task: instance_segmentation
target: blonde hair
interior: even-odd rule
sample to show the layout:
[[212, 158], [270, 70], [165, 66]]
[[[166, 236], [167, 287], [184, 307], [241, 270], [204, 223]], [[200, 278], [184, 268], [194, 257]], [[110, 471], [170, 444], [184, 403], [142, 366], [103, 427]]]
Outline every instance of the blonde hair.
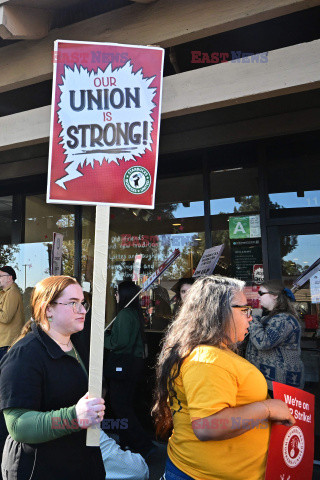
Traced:
[[78, 284], [77, 280], [73, 277], [60, 275], [62, 276], [51, 276], [44, 279], [37, 283], [32, 292], [31, 297], [31, 311], [32, 317], [24, 326], [19, 337], [14, 342], [14, 344], [26, 336], [31, 330], [31, 325], [33, 321], [38, 325], [45, 324], [49, 327], [49, 323], [46, 314], [46, 309], [52, 302], [56, 300], [69, 285]]

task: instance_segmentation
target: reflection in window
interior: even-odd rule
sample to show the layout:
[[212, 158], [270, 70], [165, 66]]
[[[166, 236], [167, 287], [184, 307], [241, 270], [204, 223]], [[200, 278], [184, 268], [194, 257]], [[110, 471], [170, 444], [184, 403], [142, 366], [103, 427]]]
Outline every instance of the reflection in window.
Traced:
[[[202, 175], [196, 176], [162, 179], [158, 180], [155, 209], [137, 209], [111, 208], [107, 289], [107, 323], [111, 321], [116, 312], [114, 294], [114, 287], [124, 279], [132, 279], [134, 262], [137, 255], [142, 255], [141, 266], [137, 274], [136, 281], [140, 286], [163, 262], [177, 248], [181, 251], [181, 255], [176, 261], [155, 283], [151, 289], [141, 296], [142, 305], [145, 313], [146, 327], [155, 330], [163, 330], [171, 320], [175, 292], [171, 289], [180, 277], [191, 277], [205, 249], [204, 228], [204, 213], [202, 183]], [[94, 209], [86, 206], [83, 210], [83, 275], [87, 283], [84, 284], [86, 290], [91, 286], [93, 269]]]
[[[210, 205], [212, 228], [212, 237], [213, 245], [224, 245], [224, 250], [215, 269], [215, 273], [244, 280], [248, 286], [255, 286], [257, 282], [261, 280], [263, 272], [262, 263], [261, 233], [251, 229], [251, 219], [255, 218], [259, 220], [260, 208], [258, 188], [258, 173], [256, 168], [238, 168], [221, 171], [213, 171], [210, 176], [211, 196]], [[238, 228], [242, 235], [230, 237], [229, 227], [231, 217], [245, 218]]]
[[[3, 197], [0, 197], [0, 243], [11, 243], [12, 221], [12, 196], [7, 196]], [[1, 256], [1, 251], [0, 254]]]
[[84, 206], [82, 209], [82, 268], [81, 272], [83, 289], [88, 292], [90, 292], [92, 287], [93, 271], [94, 250], [95, 228], [95, 208], [93, 207]]
[[63, 235], [63, 258], [62, 262], [64, 275], [74, 276], [74, 224], [75, 220], [74, 213], [74, 206], [70, 205], [64, 205], [46, 204], [45, 195], [26, 196], [25, 229], [25, 242], [35, 244], [42, 245], [51, 252], [54, 231]]
[[257, 212], [260, 208], [259, 199], [259, 195], [240, 196], [240, 197], [237, 196], [232, 198], [214, 199], [210, 201], [211, 214], [215, 215], [220, 214], [225, 214], [232, 213], [236, 214], [238, 213], [253, 212]]
[[[3, 263], [13, 267], [17, 276], [16, 282], [22, 293], [25, 312], [25, 318], [29, 319], [31, 315], [30, 308], [30, 297], [33, 288], [37, 282], [50, 275], [50, 258], [51, 244], [47, 244], [44, 242], [38, 242], [40, 243], [10, 244], [0, 246], [0, 258]], [[5, 257], [1, 256], [1, 251], [6, 252]]]
[[[306, 270], [319, 258], [320, 246], [320, 234], [301, 234], [299, 235], [286, 235], [280, 237], [282, 264], [282, 279], [285, 286], [291, 288], [295, 280], [299, 276]], [[313, 336], [316, 328], [316, 325], [320, 318], [319, 288], [314, 276], [295, 292], [296, 302], [296, 306], [301, 316], [305, 329], [304, 336]], [[309, 360], [304, 358], [304, 361], [307, 360], [306, 369], [306, 373], [310, 375]], [[314, 372], [314, 367], [310, 370]]]
[[320, 190], [308, 191], [302, 191], [297, 192], [293, 192], [273, 193], [269, 194], [269, 205], [270, 209], [293, 208], [301, 208], [316, 207], [320, 207]]
[[260, 208], [259, 202], [258, 181], [258, 174], [256, 168], [236, 168], [219, 171], [213, 171], [210, 175], [210, 179], [211, 201], [210, 200], [211, 215], [227, 214], [251, 212], [259, 212]]

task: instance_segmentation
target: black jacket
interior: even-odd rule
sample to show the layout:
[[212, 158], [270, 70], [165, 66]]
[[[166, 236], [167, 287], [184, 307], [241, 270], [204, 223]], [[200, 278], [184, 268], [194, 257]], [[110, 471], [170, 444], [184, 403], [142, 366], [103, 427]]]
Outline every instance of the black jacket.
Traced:
[[[24, 338], [14, 345], [0, 363], [0, 409], [13, 408], [23, 408], [44, 412], [74, 405], [88, 390], [88, 379], [79, 362], [61, 350], [57, 344], [36, 325], [32, 323], [32, 330]], [[52, 441], [36, 444], [21, 444], [8, 437], [3, 455], [3, 466], [8, 471], [7, 480], [13, 480], [82, 480], [94, 479], [99, 480], [105, 479], [105, 472], [99, 447], [86, 447], [86, 430], [82, 430]], [[87, 358], [82, 358], [87, 369]]]

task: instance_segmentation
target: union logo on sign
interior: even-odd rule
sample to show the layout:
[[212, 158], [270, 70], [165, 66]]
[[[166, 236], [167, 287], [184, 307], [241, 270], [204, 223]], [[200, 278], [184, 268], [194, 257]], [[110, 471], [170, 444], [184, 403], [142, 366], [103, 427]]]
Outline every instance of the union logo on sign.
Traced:
[[124, 183], [125, 187], [130, 193], [137, 194], [141, 194], [147, 191], [151, 184], [151, 176], [149, 172], [146, 168], [139, 166], [130, 167], [126, 172], [124, 176]]
[[285, 436], [283, 443], [283, 457], [285, 462], [288, 467], [293, 468], [297, 466], [301, 461], [303, 457], [305, 449], [305, 442], [303, 433], [301, 429], [297, 426], [293, 426], [289, 430]]

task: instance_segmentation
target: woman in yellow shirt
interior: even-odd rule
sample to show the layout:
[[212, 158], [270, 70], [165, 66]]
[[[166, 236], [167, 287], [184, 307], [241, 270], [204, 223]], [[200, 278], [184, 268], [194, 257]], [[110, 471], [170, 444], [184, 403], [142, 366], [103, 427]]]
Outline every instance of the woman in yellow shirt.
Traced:
[[168, 456], [165, 475], [166, 480], [260, 480], [264, 478], [271, 422], [275, 421], [292, 426], [295, 422], [285, 403], [279, 400], [267, 399], [267, 383], [257, 368], [235, 353], [237, 343], [242, 341], [247, 333], [251, 316], [251, 309], [243, 292], [244, 282], [234, 279], [217, 276], [208, 276], [200, 279], [191, 287], [179, 313], [167, 332], [159, 358], [157, 368], [156, 402], [153, 411], [158, 433], [162, 437], [171, 435], [168, 444]]

